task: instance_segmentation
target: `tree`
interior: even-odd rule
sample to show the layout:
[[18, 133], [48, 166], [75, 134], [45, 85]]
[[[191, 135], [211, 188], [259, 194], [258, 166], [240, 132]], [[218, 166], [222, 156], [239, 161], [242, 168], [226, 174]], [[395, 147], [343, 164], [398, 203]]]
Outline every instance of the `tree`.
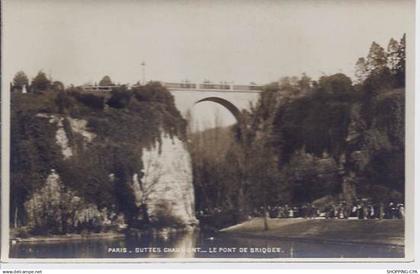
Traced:
[[31, 83], [31, 87], [34, 92], [43, 91], [47, 90], [50, 87], [51, 83], [44, 72], [40, 71], [39, 71], [37, 75], [32, 81]]
[[386, 53], [383, 47], [382, 47], [378, 44], [376, 42], [372, 42], [369, 53], [367, 57], [367, 69], [370, 73], [376, 70], [386, 67], [387, 63]]
[[245, 160], [244, 170], [242, 172], [247, 180], [248, 184], [243, 188], [247, 189], [246, 194], [253, 208], [264, 208], [264, 231], [269, 229], [267, 221], [268, 206], [276, 205], [279, 201], [287, 199], [285, 194], [287, 187], [284, 181], [281, 181], [280, 174], [277, 164], [276, 157], [271, 148], [267, 145], [266, 140], [261, 140], [253, 143], [252, 147], [247, 149], [251, 150], [244, 154]]
[[387, 90], [393, 88], [394, 85], [395, 87], [394, 79], [393, 75], [389, 68], [385, 66], [386, 67], [379, 68], [371, 72], [364, 82], [363, 85], [363, 89], [367, 94], [371, 94], [374, 95], [379, 93], [379, 92]]
[[64, 89], [64, 84], [62, 82], [58, 81], [54, 81], [53, 83], [52, 81], [51, 87], [53, 90], [58, 91], [63, 91]]
[[59, 91], [56, 97], [55, 102], [58, 108], [59, 113], [63, 114], [65, 113], [72, 108], [75, 104], [75, 99], [63, 91]]
[[319, 89], [327, 93], [333, 94], [350, 92], [354, 90], [353, 89], [352, 82], [350, 78], [344, 74], [340, 73], [339, 73], [329, 76], [322, 76], [319, 81]]
[[152, 199], [151, 197], [157, 192], [156, 186], [161, 180], [164, 175], [165, 170], [161, 163], [159, 163], [159, 154], [154, 151], [145, 151], [143, 155], [143, 165], [144, 167], [140, 175], [143, 177], [139, 178], [136, 173], [133, 177], [132, 188], [134, 194], [137, 207], [140, 209], [140, 216], [142, 220], [143, 225], [148, 225], [150, 221], [148, 206]]
[[327, 153], [325, 153], [320, 157], [316, 157], [314, 154], [307, 153], [302, 149], [294, 152], [288, 164], [284, 166], [282, 171], [285, 181], [287, 181], [292, 189], [293, 195], [293, 200], [300, 203], [310, 202], [330, 194], [337, 194], [340, 188], [340, 181], [338, 177], [338, 167], [335, 160]]
[[396, 65], [396, 77], [397, 83], [401, 86], [405, 86], [405, 70], [406, 62], [405, 64], [406, 52], [405, 54], [406, 48], [406, 35], [404, 34], [400, 41], [400, 42], [397, 53], [398, 59], [398, 61]]
[[391, 72], [395, 73], [397, 69], [397, 65], [399, 61], [398, 51], [400, 46], [398, 42], [392, 38], [391, 38], [388, 45], [387, 50], [387, 65]]
[[357, 80], [359, 84], [365, 82], [363, 81], [367, 78], [368, 74], [367, 66], [365, 58], [362, 57], [358, 59], [355, 66], [355, 75]]
[[302, 93], [307, 93], [311, 88], [312, 79], [304, 73], [303, 73], [300, 80], [298, 80], [298, 86]]
[[13, 84], [14, 88], [23, 89], [24, 86], [28, 86], [29, 81], [27, 76], [26, 75], [23, 71], [20, 71], [16, 73], [13, 80]]
[[103, 77], [99, 83], [99, 86], [113, 86], [114, 84], [111, 79], [108, 75], [107, 75]]

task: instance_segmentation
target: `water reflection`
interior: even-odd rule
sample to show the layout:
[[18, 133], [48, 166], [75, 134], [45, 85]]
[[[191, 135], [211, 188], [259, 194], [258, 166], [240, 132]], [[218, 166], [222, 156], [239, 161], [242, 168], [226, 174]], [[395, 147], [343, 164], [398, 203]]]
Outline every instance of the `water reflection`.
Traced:
[[143, 237], [139, 239], [98, 240], [87, 240], [78, 242], [25, 244], [19, 243], [11, 246], [10, 257], [15, 258], [195, 258], [317, 258], [399, 258], [404, 257], [404, 247], [378, 245], [311, 242], [307, 241], [273, 240], [250, 238], [220, 234], [213, 235], [196, 232], [170, 235], [166, 238], [158, 237]]

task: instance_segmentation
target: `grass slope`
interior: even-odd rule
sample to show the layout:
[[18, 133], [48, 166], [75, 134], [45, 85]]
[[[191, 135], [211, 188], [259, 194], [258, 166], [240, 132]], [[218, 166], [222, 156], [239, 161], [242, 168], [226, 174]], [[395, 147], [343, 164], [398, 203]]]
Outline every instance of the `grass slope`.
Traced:
[[327, 219], [268, 219], [269, 230], [264, 232], [263, 218], [254, 218], [246, 222], [220, 230], [224, 233], [230, 233], [250, 237], [254, 237], [272, 239], [276, 238], [293, 239], [313, 240], [337, 242], [360, 243], [373, 244], [404, 245], [404, 220], [349, 220]]

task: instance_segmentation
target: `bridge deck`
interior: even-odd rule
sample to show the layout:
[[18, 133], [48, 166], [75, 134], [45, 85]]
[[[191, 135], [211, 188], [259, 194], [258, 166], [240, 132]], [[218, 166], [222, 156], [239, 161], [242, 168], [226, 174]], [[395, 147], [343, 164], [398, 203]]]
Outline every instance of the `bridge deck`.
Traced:
[[187, 92], [191, 91], [198, 92], [212, 92], [231, 93], [260, 93], [263, 91], [261, 90], [238, 90], [220, 89], [201, 89], [183, 88], [166, 88], [170, 91], [181, 92]]
[[235, 92], [242, 93], [259, 93], [263, 90], [263, 86], [261, 86], [254, 84], [244, 85], [238, 84], [234, 84], [225, 82], [219, 83], [221, 84], [207, 82], [205, 83], [194, 83], [188, 82], [180, 83], [162, 82], [162, 85], [166, 87], [169, 91], [186, 91], [209, 92], [216, 92], [237, 93]]

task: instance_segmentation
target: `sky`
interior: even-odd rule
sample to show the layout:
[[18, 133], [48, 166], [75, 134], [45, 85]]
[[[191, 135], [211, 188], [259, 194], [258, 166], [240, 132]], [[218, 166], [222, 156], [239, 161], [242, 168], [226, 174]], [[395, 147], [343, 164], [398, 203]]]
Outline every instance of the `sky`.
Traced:
[[[239, 84], [257, 83], [264, 84], [276, 81], [285, 76], [298, 76], [304, 73], [317, 80], [320, 76], [342, 72], [354, 78], [354, 65], [358, 58], [366, 56], [373, 40], [386, 47], [391, 38], [400, 39], [404, 33], [409, 32], [412, 18], [410, 9], [414, 7], [412, 0], [350, 0], [296, 0], [272, 1], [229, 0], [154, 1], [126, 0], [117, 1], [105, 0], [25, 0], [4, 0], [3, 5], [3, 83], [6, 87], [17, 71], [23, 70], [31, 79], [41, 70], [68, 86], [99, 82], [104, 75], [109, 75], [115, 83], [135, 83], [142, 80], [142, 62], [146, 62], [145, 71], [146, 80], [177, 82], [185, 80], [200, 82], [206, 79], [214, 82], [227, 81]], [[212, 124], [216, 115], [224, 126], [235, 122], [233, 116], [222, 107], [207, 102], [193, 108], [193, 117], [200, 116], [200, 121], [193, 124]], [[174, 97], [178, 107], [184, 114], [194, 100], [193, 95], [184, 94]], [[243, 96], [239, 99], [241, 107], [249, 105]]]
[[366, 56], [371, 42], [375, 41], [385, 46], [391, 37], [399, 39], [409, 29], [411, 0], [332, 1], [313, 1], [305, 0], [283, 1], [203, 1], [156, 1], [64, 0], [60, 1], [44, 0], [6, 0], [3, 7], [4, 25], [4, 77], [9, 82], [17, 71], [24, 70], [32, 79], [40, 69], [63, 83], [77, 85], [89, 82], [97, 82], [105, 75], [110, 75], [114, 82], [134, 83], [142, 79], [141, 62], [146, 62], [146, 80], [181, 81], [186, 79], [197, 82], [207, 79], [215, 82], [228, 81], [245, 84], [251, 82], [262, 84], [278, 80], [282, 76], [300, 75], [306, 73], [316, 79], [321, 75], [342, 72], [352, 77], [354, 65], [358, 57]]

